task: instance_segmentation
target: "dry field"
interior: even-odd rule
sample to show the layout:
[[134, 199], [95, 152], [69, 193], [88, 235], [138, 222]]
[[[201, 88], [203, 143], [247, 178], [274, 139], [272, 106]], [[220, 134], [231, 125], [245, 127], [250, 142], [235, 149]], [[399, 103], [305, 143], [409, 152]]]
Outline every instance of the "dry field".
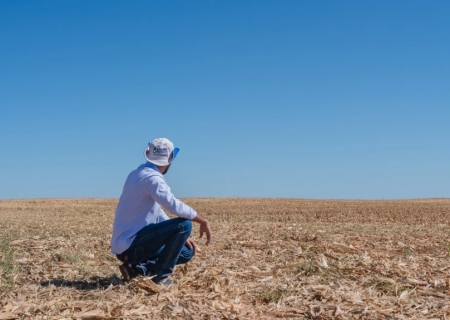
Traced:
[[[206, 248], [200, 240], [201, 252], [187, 265], [176, 269], [174, 277], [180, 286], [159, 292], [143, 277], [127, 285], [121, 281], [118, 270], [119, 263], [109, 251], [109, 241], [116, 200], [96, 199], [72, 199], [68, 200], [32, 200], [0, 201], [0, 319], [273, 319], [277, 318], [334, 319], [450, 319], [450, 199], [436, 199], [397, 201], [328, 201], [277, 199], [187, 199], [186, 202], [209, 217], [214, 231], [214, 244]], [[196, 227], [194, 237], [198, 236]]]

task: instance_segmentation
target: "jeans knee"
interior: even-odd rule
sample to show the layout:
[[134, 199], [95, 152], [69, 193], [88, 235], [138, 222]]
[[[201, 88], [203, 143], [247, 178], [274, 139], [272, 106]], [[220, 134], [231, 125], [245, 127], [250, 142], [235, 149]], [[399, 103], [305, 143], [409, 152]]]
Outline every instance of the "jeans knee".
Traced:
[[182, 228], [184, 232], [186, 232], [190, 233], [192, 229], [192, 222], [189, 220], [184, 220], [184, 221], [180, 223], [180, 225]]

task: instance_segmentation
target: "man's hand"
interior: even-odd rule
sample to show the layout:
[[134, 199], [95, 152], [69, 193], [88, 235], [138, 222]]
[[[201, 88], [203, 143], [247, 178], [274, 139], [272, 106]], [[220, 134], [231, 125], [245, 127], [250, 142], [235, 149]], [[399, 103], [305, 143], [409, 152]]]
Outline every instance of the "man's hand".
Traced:
[[207, 237], [206, 245], [208, 245], [211, 241], [211, 236], [212, 232], [208, 221], [204, 221], [206, 222], [200, 224], [200, 230], [199, 228], [200, 234], [200, 238], [202, 238], [203, 234], [206, 233], [206, 239]]
[[197, 214], [197, 215], [192, 221], [196, 222], [200, 224], [200, 238], [202, 238], [203, 234], [206, 233], [206, 239], [207, 237], [206, 245], [207, 245], [211, 242], [212, 234], [211, 228], [207, 219], [201, 215], [199, 214]]
[[194, 255], [197, 251], [197, 247], [196, 244], [194, 240], [190, 238], [188, 238], [186, 242], [187, 247], [190, 249], [194, 249]]

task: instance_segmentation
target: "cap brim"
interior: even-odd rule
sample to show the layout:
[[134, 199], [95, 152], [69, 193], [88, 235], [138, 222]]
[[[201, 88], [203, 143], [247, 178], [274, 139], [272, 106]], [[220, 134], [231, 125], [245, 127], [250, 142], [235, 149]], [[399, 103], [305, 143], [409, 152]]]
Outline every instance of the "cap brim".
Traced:
[[168, 162], [170, 165], [176, 157], [179, 151], [179, 148], [174, 148], [174, 149], [169, 157]]
[[173, 153], [173, 157], [172, 162], [176, 157], [177, 155], [180, 150], [179, 148], [174, 148]]

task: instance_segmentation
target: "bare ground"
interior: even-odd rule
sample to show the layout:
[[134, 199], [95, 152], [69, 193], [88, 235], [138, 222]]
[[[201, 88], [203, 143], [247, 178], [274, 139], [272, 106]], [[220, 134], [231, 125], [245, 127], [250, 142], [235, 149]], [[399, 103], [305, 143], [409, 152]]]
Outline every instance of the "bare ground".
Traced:
[[[198, 319], [248, 319], [301, 318], [310, 319], [450, 319], [450, 199], [435, 199], [388, 201], [357, 201], [270, 199], [186, 199], [187, 203], [209, 217], [214, 231], [213, 245], [206, 248], [200, 240], [201, 252], [187, 265], [176, 269], [174, 277], [180, 286], [161, 292], [142, 277], [128, 284], [122, 282], [118, 268], [119, 263], [109, 251], [109, 242], [116, 200], [100, 199], [0, 200], [0, 319], [170, 319], [175, 318]], [[198, 236], [196, 228], [193, 237]]]

